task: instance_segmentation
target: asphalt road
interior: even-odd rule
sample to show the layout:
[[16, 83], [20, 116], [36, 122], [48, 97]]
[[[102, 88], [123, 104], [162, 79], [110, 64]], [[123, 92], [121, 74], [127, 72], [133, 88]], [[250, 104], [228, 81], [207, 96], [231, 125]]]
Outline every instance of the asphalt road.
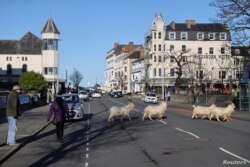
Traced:
[[[196, 120], [191, 119], [191, 108], [186, 108], [169, 103], [167, 108], [166, 117], [161, 121], [155, 119], [151, 121], [148, 119], [142, 122], [142, 110], [149, 104], [145, 104], [139, 99], [133, 99], [136, 109], [131, 113], [132, 121], [126, 119], [121, 123], [119, 119], [112, 122], [108, 122], [108, 108], [113, 105], [122, 105], [127, 103], [127, 98], [112, 98], [105, 96], [104, 98], [94, 99], [84, 103], [85, 113], [86, 119], [82, 121], [70, 122], [66, 122], [64, 143], [60, 144], [56, 142], [55, 127], [51, 125], [47, 127], [42, 131], [31, 141], [23, 147], [5, 162], [1, 166], [6, 167], [14, 166], [17, 167], [36, 167], [40, 166], [67, 167], [83, 167], [164, 167], [168, 166], [173, 167], [189, 167], [234, 166], [250, 166], [250, 123], [246, 121], [236, 120], [228, 122], [221, 122], [205, 120], [200, 119]], [[48, 106], [43, 107], [38, 110], [48, 110]], [[36, 125], [33, 121], [30, 126]]]

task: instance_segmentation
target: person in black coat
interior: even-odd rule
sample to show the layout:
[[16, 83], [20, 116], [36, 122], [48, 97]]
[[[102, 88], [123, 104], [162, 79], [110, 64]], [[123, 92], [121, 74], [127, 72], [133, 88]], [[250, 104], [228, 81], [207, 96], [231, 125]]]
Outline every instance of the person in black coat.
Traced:
[[18, 116], [20, 116], [20, 102], [18, 94], [20, 93], [20, 87], [17, 85], [16, 84], [13, 88], [13, 89], [8, 96], [7, 101], [6, 114], [8, 121], [8, 132], [6, 144], [11, 145], [17, 145], [16, 140], [17, 124]]

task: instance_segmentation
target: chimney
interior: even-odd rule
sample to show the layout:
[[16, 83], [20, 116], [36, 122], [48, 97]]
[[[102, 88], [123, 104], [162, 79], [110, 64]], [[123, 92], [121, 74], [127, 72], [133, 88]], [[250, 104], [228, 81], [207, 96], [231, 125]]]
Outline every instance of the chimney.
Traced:
[[175, 29], [175, 22], [173, 20], [170, 24], [170, 27], [173, 29]]
[[134, 43], [133, 42], [129, 42], [127, 46], [127, 50], [128, 48], [127, 52], [130, 53], [134, 50]]
[[185, 22], [188, 29], [190, 29], [192, 25], [195, 25], [196, 24], [195, 20], [186, 20]]
[[118, 48], [116, 47], [119, 46], [119, 43], [117, 42], [114, 43], [114, 48]]
[[130, 41], [128, 44], [128, 45], [132, 46], [130, 45], [134, 45], [134, 43]]

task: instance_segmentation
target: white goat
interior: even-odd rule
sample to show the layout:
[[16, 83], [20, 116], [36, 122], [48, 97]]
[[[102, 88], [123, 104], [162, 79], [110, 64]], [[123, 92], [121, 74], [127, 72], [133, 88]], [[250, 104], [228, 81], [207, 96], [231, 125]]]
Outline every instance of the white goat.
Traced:
[[151, 121], [152, 119], [152, 117], [158, 117], [161, 121], [162, 119], [162, 118], [164, 115], [167, 108], [167, 103], [165, 101], [161, 101], [159, 105], [150, 105], [145, 108], [144, 111], [142, 120], [144, 121], [145, 117], [148, 117]]
[[130, 101], [127, 105], [121, 106], [112, 106], [109, 110], [109, 116], [108, 121], [109, 123], [112, 119], [113, 122], [113, 117], [115, 117], [116, 116], [121, 118], [121, 123], [122, 121], [124, 116], [127, 116], [129, 120], [131, 120], [130, 115], [130, 111], [132, 111], [134, 109], [135, 105], [131, 102]]
[[230, 102], [227, 107], [219, 107], [215, 106], [211, 108], [210, 120], [210, 122], [212, 118], [215, 117], [216, 117], [217, 121], [220, 121], [220, 119], [218, 118], [222, 117], [223, 119], [223, 121], [227, 121], [229, 120], [231, 115], [234, 111], [235, 107], [234, 103]]
[[195, 117], [197, 120], [198, 116], [202, 116], [201, 120], [202, 119], [203, 119], [207, 117], [208, 118], [209, 118], [211, 111], [211, 110], [215, 105], [213, 104], [207, 107], [205, 106], [197, 106], [193, 105], [194, 109], [193, 110], [192, 119]]

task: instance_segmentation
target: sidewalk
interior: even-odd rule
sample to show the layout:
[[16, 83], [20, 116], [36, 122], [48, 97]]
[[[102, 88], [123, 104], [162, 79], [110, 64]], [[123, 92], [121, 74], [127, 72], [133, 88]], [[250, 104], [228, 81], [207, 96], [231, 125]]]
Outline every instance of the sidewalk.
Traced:
[[5, 144], [6, 142], [6, 138], [8, 129], [7, 120], [5, 116], [0, 116], [0, 165], [10, 158], [10, 157], [24, 146], [34, 137], [38, 134], [45, 128], [49, 125], [47, 122], [47, 115], [49, 107], [48, 105], [44, 105], [46, 106], [37, 107], [23, 112], [21, 117], [19, 117], [18, 124], [18, 129], [16, 139], [16, 141], [21, 144], [17, 146], [10, 146]]

